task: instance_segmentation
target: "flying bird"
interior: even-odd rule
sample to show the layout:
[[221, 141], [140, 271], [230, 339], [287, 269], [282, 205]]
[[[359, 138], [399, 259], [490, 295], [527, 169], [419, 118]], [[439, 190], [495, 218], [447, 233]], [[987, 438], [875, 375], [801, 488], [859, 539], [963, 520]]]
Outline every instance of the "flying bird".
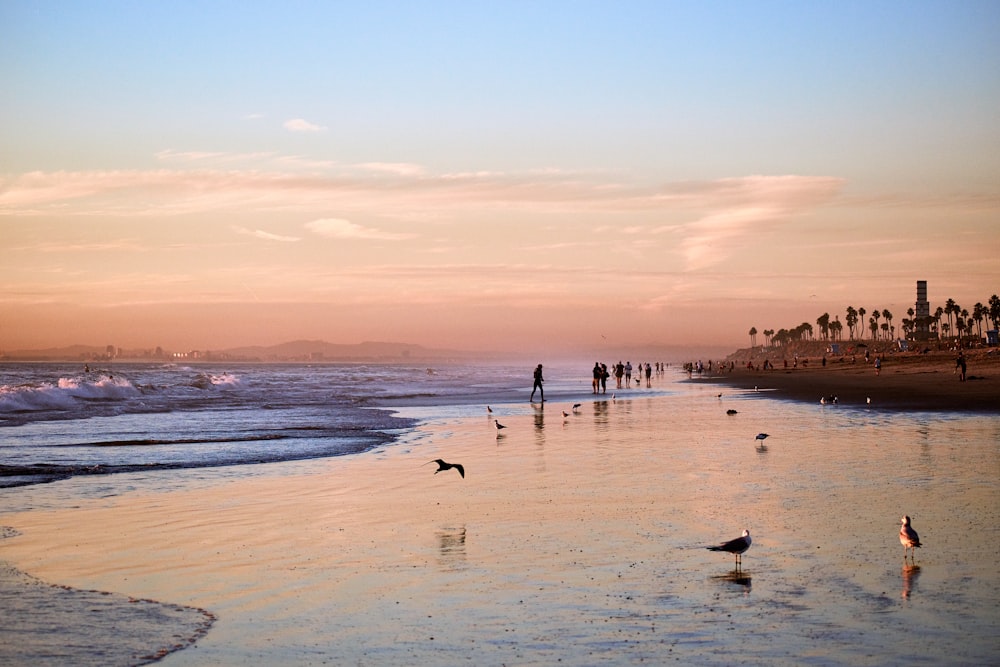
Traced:
[[904, 550], [904, 560], [905, 562], [907, 550], [910, 550], [911, 560], [914, 556], [914, 549], [922, 547], [918, 534], [910, 525], [910, 516], [904, 515], [901, 520], [901, 527], [899, 533], [899, 538]]
[[749, 549], [751, 545], [751, 539], [749, 530], [744, 529], [741, 537], [736, 538], [716, 546], [705, 547], [711, 551], [723, 551], [735, 555], [737, 570], [741, 565], [741, 555]]
[[454, 468], [458, 471], [463, 479], [465, 475], [464, 468], [461, 464], [456, 464], [448, 463], [441, 459], [437, 459], [424, 464], [425, 465], [432, 463], [437, 463], [439, 467], [434, 474]]

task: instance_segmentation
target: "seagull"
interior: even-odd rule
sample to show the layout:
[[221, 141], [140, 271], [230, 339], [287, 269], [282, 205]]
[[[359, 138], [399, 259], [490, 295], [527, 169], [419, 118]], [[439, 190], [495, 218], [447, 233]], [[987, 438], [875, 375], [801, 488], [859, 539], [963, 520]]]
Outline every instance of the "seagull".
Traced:
[[741, 555], [749, 549], [751, 545], [751, 539], [749, 530], [743, 529], [742, 536], [716, 546], [706, 547], [711, 551], [723, 551], [734, 554], [736, 558], [736, 564], [737, 570], [741, 565]]
[[464, 468], [461, 464], [456, 464], [448, 463], [441, 459], [437, 459], [427, 463], [437, 463], [439, 467], [433, 474], [454, 468], [458, 471], [463, 479], [465, 475]]
[[494, 425], [496, 429], [498, 432], [502, 429], [506, 428], [506, 426], [502, 424], [498, 421], [494, 419]]
[[562, 414], [564, 418], [568, 418], [570, 415], [570, 413], [569, 413], [564, 410], [563, 409]]
[[904, 560], [905, 562], [907, 550], [910, 550], [911, 560], [914, 556], [914, 549], [922, 546], [917, 533], [910, 525], [910, 516], [904, 515], [901, 520], [901, 527], [899, 533], [899, 538], [904, 550]]
[[488, 413], [492, 413], [493, 412], [492, 408], [488, 405], [486, 407]]
[[733, 415], [738, 414], [737, 410], [733, 409], [728, 409], [726, 412], [727, 415]]
[[578, 410], [581, 406], [583, 404], [579, 403], [574, 403], [576, 404], [573, 404], [572, 408], [574, 411]]
[[771, 436], [768, 435], [770, 434], [764, 433], [760, 433], [755, 436], [756, 441], [757, 440], [758, 440], [762, 441]]

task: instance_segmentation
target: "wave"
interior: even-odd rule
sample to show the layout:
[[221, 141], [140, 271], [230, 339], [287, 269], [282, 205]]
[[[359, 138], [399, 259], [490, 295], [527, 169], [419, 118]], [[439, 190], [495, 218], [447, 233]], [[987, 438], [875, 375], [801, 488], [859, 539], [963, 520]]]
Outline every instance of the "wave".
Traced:
[[119, 401], [141, 396], [141, 391], [123, 376], [104, 375], [95, 380], [64, 377], [53, 383], [48, 382], [13, 386], [9, 385], [0, 386], [0, 413], [9, 413], [71, 409], [80, 401]]

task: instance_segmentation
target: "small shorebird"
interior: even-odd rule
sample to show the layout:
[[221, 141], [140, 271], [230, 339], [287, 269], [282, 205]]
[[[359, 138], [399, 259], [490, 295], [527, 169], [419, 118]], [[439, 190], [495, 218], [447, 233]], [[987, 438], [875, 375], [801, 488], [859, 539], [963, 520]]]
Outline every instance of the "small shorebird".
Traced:
[[736, 568], [739, 569], [741, 565], [741, 555], [749, 549], [751, 545], [751, 539], [749, 530], [744, 529], [741, 537], [736, 538], [716, 546], [705, 547], [711, 551], [723, 551], [735, 555], [736, 563]]
[[502, 429], [506, 428], [506, 426], [502, 424], [498, 421], [494, 420], [494, 425], [498, 433]]
[[492, 413], [493, 412], [492, 408], [488, 405], [486, 407], [488, 413]]
[[914, 557], [914, 549], [922, 547], [918, 534], [910, 525], [910, 516], [904, 515], [901, 519], [901, 527], [899, 533], [899, 539], [904, 549], [904, 561], [905, 561], [908, 549], [910, 551], [911, 561]]
[[738, 414], [737, 410], [733, 409], [728, 409], [726, 412], [727, 415], [733, 415]]
[[760, 433], [755, 436], [755, 440], [763, 441], [767, 438], [770, 437], [769, 434], [765, 433]]
[[436, 459], [427, 463], [437, 463], [439, 467], [434, 474], [454, 468], [458, 471], [463, 479], [465, 475], [464, 468], [461, 464], [454, 464], [448, 463], [441, 459]]
[[563, 409], [562, 414], [564, 418], [568, 418], [570, 415], [570, 413], [569, 413], [564, 410]]
[[581, 403], [574, 403], [572, 407], [573, 411], [574, 411], [578, 410], [581, 406]]

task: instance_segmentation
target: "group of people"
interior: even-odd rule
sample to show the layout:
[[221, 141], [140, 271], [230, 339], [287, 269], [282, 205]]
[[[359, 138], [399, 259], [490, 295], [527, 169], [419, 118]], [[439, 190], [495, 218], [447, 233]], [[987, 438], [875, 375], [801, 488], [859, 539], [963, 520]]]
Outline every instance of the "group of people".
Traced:
[[[651, 387], [651, 382], [654, 366], [648, 362], [639, 364], [633, 368], [630, 361], [623, 362], [619, 361], [611, 371], [605, 363], [596, 362], [592, 370], [592, 394], [602, 394], [606, 393], [608, 379], [613, 373], [616, 379], [616, 387], [620, 389], [630, 387], [634, 371], [637, 385], [641, 383], [644, 376], [647, 389]], [[540, 393], [540, 400], [544, 402], [544, 388], [543, 365], [538, 363], [533, 373], [533, 387], [529, 401], [533, 402], [536, 391]], [[665, 372], [666, 364], [658, 362], [654, 365], [657, 376]]]

